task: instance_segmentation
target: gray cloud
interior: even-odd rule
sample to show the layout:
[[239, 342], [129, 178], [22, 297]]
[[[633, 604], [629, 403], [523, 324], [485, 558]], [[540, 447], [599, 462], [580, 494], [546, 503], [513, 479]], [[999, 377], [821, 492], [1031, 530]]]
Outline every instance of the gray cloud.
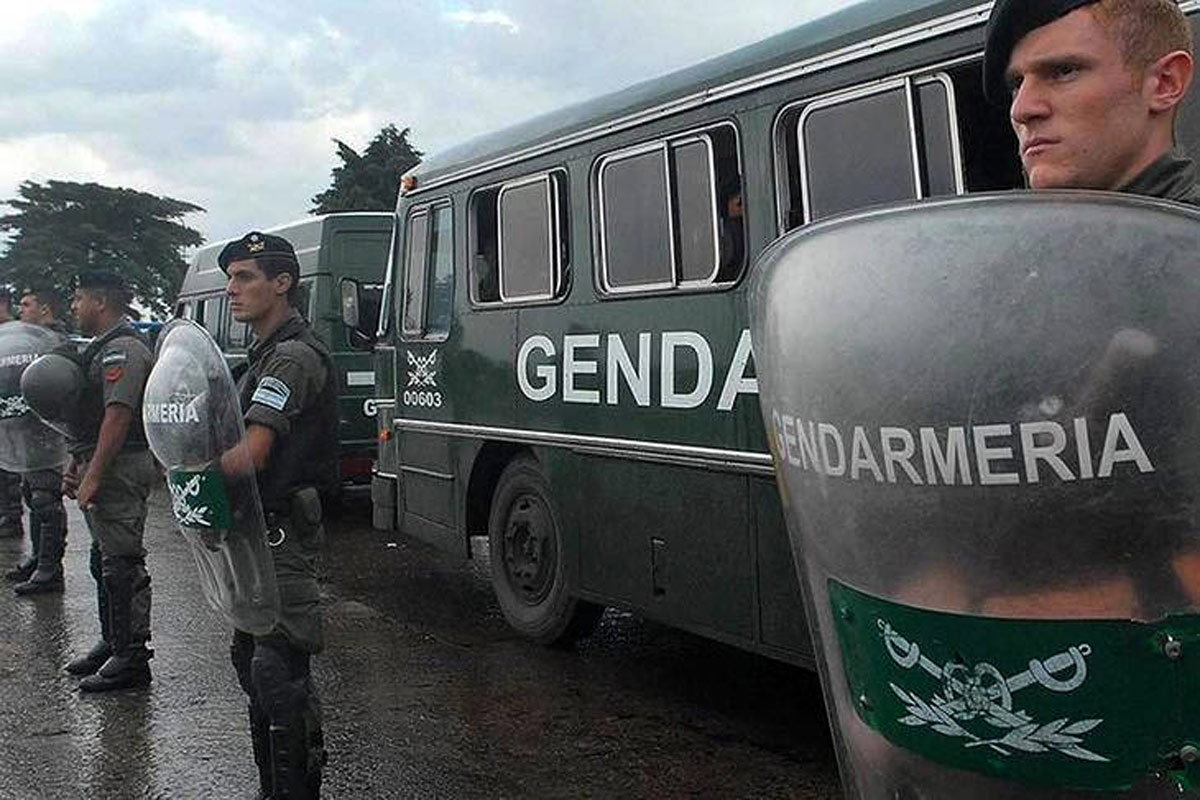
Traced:
[[411, 127], [416, 145], [430, 152], [569, 103], [610, 91], [733, 49], [849, 4], [851, 0], [753, 0], [702, 9], [682, 0], [613, 0], [591, 3], [555, 3], [542, 0], [363, 2], [350, 6], [314, 0], [280, 4], [201, 0], [190, 7], [136, 0], [44, 0], [17, 13], [0, 33], [0, 54], [7, 66], [0, 74], [0, 198], [12, 197], [21, 179], [90, 180], [168, 194], [208, 208], [189, 221], [212, 240], [303, 216], [312, 195], [329, 185], [334, 136], [360, 148], [388, 121]]

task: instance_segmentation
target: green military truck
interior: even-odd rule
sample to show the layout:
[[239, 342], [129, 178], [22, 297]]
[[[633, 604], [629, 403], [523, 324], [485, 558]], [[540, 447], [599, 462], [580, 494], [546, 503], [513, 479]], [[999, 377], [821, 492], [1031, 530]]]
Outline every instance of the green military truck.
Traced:
[[[342, 297], [352, 293], [362, 313], [362, 328], [373, 333], [392, 233], [391, 213], [331, 213], [265, 230], [290, 241], [298, 255], [302, 291], [300, 309], [313, 326], [318, 336], [330, 347], [338, 381], [340, 462], [343, 483], [368, 484], [376, 447], [374, 389], [375, 383], [369, 334], [343, 321]], [[199, 322], [212, 334], [233, 365], [244, 361], [252, 336], [246, 325], [233, 320], [225, 292], [226, 278], [217, 265], [217, 255], [228, 241], [218, 241], [196, 251], [180, 290], [175, 309], [176, 315]]]

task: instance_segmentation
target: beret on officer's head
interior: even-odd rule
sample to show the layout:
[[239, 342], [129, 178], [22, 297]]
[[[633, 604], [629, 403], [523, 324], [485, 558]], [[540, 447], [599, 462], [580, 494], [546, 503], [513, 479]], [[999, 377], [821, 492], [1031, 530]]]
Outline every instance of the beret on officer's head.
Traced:
[[223, 272], [228, 273], [229, 265], [237, 261], [255, 259], [268, 256], [290, 261], [294, 267], [289, 271], [294, 277], [298, 277], [299, 269], [298, 261], [294, 249], [287, 239], [274, 235], [253, 231], [239, 239], [229, 242], [218, 254], [218, 265]]
[[983, 70], [984, 92], [988, 101], [996, 105], [1008, 105], [1009, 93], [1005, 76], [1013, 48], [1030, 32], [1054, 21], [1081, 7], [1093, 4], [1099, 0], [996, 0], [987, 27]]

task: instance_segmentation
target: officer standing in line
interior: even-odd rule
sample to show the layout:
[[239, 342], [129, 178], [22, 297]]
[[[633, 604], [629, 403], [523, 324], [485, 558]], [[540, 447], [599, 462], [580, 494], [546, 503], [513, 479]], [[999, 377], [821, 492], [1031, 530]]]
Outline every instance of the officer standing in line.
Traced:
[[77, 499], [100, 557], [99, 575], [93, 559], [93, 576], [98, 578], [98, 592], [103, 638], [86, 655], [67, 664], [68, 672], [85, 675], [79, 687], [89, 693], [149, 685], [151, 678], [149, 662], [154, 652], [149, 649], [151, 592], [143, 545], [147, 498], [158, 475], [144, 435], [141, 406], [144, 385], [152, 365], [152, 354], [126, 316], [132, 295], [120, 275], [104, 271], [86, 271], [79, 276], [72, 308], [82, 334], [95, 337], [79, 357], [85, 382], [80, 409], [72, 427], [70, 446], [72, 457], [62, 481], [67, 495]]
[[[30, 574], [13, 588], [19, 596], [63, 591], [63, 572], [62, 563], [67, 532], [67, 521], [62, 499], [62, 470], [57, 468], [30, 471], [21, 475], [21, 493], [30, 511], [29, 527], [31, 544], [31, 558], [23, 562], [18, 569], [29, 569]], [[66, 342], [69, 330], [56, 318], [55, 309], [59, 299], [51, 289], [27, 288], [21, 294], [19, 315], [22, 322], [52, 330]]]
[[[0, 539], [19, 538], [23, 537], [23, 509], [21, 503], [20, 475], [0, 470]], [[36, 560], [32, 558], [23, 559], [17, 566], [5, 572], [5, 579], [12, 581], [26, 581], [36, 568]], [[13, 321], [11, 308], [12, 298], [10, 290], [6, 288], [0, 288], [0, 324]]]
[[318, 798], [325, 758], [320, 709], [311, 678], [310, 657], [323, 648], [323, 624], [316, 573], [324, 535], [319, 491], [337, 481], [336, 376], [328, 351], [295, 307], [300, 289], [298, 260], [290, 243], [281, 237], [253, 232], [225, 246], [217, 262], [228, 277], [227, 291], [234, 319], [249, 324], [255, 335], [246, 370], [237, 380], [246, 429], [245, 447], [227, 452], [222, 467], [230, 473], [247, 468], [236, 461], [248, 458], [255, 468], [281, 600], [280, 622], [272, 633], [260, 637], [235, 629], [230, 655], [241, 686], [250, 698], [249, 715], [254, 754], [264, 798]]
[[1086, 189], [1109, 190], [1200, 204], [1193, 163], [1173, 150], [1175, 118], [1192, 81], [1194, 60], [1190, 26], [1174, 0], [998, 0], [993, 9], [987, 33], [984, 66], [984, 90], [991, 103], [1008, 106], [1030, 187], [1037, 189]]

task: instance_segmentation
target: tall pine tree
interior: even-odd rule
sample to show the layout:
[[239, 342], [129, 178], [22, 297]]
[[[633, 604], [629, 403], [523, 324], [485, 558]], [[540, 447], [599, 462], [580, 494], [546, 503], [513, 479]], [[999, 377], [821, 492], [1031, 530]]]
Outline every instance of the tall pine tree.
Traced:
[[372, 140], [361, 155], [341, 140], [334, 139], [342, 164], [332, 170], [332, 186], [314, 197], [312, 215], [346, 211], [390, 211], [394, 209], [397, 197], [400, 177], [419, 163], [423, 154], [411, 145], [408, 139], [410, 128], [398, 130], [394, 124], [387, 124]]

